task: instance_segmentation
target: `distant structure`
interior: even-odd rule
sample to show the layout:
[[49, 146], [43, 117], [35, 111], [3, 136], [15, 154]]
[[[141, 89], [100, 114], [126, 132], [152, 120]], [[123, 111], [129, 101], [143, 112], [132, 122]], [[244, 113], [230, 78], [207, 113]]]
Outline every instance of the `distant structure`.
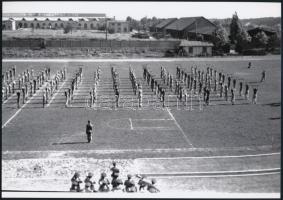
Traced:
[[130, 31], [129, 24], [130, 23], [126, 21], [116, 20], [109, 20], [111, 21], [107, 21], [108, 32], [109, 31], [111, 33], [125, 33]]
[[46, 29], [63, 29], [69, 25], [70, 25], [75, 29], [93, 30], [102, 29], [106, 27], [106, 20], [114, 20], [111, 18], [106, 18], [106, 14], [97, 13], [3, 13], [2, 24], [2, 30], [13, 30], [23, 28]]
[[200, 35], [202, 36], [204, 40], [208, 41], [212, 39], [212, 35], [215, 31], [217, 27], [216, 25], [207, 19], [201, 16], [199, 17], [186, 17], [178, 19], [174, 18], [170, 18], [163, 21], [155, 26], [157, 31], [166, 34], [170, 34], [173, 38], [192, 40], [196, 40], [197, 36]]
[[253, 37], [257, 34], [261, 32], [264, 32], [267, 36], [271, 37], [270, 36], [276, 35], [276, 31], [272, 29], [267, 27], [262, 27], [261, 26], [254, 28], [250, 29], [246, 32], [250, 33], [248, 34]]
[[193, 57], [196, 56], [212, 56], [212, 50], [213, 44], [208, 42], [196, 41], [194, 41], [182, 40], [179, 46], [179, 54], [181, 54], [183, 56]]
[[2, 30], [16, 30], [16, 21], [12, 18], [5, 18], [7, 19], [3, 19], [2, 22]]

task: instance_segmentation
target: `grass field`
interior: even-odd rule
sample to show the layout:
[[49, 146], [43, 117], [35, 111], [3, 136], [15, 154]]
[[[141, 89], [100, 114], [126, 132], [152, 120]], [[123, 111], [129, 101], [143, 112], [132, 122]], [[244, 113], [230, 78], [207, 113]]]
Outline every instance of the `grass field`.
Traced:
[[[114, 63], [23, 63], [16, 63], [18, 72], [32, 66], [36, 70], [45, 66], [50, 66], [53, 72], [65, 66], [68, 70], [69, 79], [64, 84], [48, 108], [42, 108], [40, 91], [3, 130], [3, 150], [77, 149], [162, 148], [218, 147], [251, 146], [263, 145], [280, 144], [280, 65], [279, 61], [253, 61], [254, 68], [247, 69], [247, 61], [206, 62], [195, 62], [136, 63], [132, 62]], [[137, 100], [132, 91], [128, 75], [128, 67], [132, 66], [140, 80], [142, 80], [142, 64], [147, 64], [159, 77], [160, 65], [164, 66], [175, 76], [176, 64], [189, 68], [193, 65], [204, 67], [209, 64], [213, 64], [216, 68], [253, 84], [259, 86], [258, 105], [253, 105], [237, 96], [236, 105], [232, 106], [231, 104], [212, 94], [211, 106], [204, 107], [200, 110], [197, 98], [193, 98], [192, 106], [184, 107], [181, 102], [177, 105], [174, 97], [170, 97], [169, 107], [165, 109], [161, 108], [161, 103], [154, 103], [155, 98], [149, 87], [144, 82], [144, 109], [137, 111]], [[75, 94], [75, 98], [71, 108], [65, 108], [63, 92], [70, 84], [70, 77], [79, 65], [83, 65], [83, 80]], [[99, 102], [100, 108], [95, 109], [85, 108], [93, 73], [99, 64], [102, 69], [102, 79], [98, 88]], [[114, 94], [110, 77], [110, 66], [116, 66], [120, 74], [121, 82], [121, 104], [129, 108], [121, 108], [114, 111]], [[16, 111], [15, 96], [2, 106], [2, 126]], [[95, 125], [94, 140], [93, 144], [84, 144], [84, 127], [89, 118]], [[266, 70], [267, 78], [265, 83], [258, 83], [262, 69]], [[3, 71], [14, 63], [4, 63]], [[134, 130], [131, 130], [129, 118], [131, 119]], [[17, 139], [17, 145], [15, 145], [13, 138]], [[180, 126], [176, 125], [174, 118]], [[132, 100], [134, 107], [130, 109], [132, 105]], [[63, 143], [57, 145], [53, 143]]]
[[[14, 62], [3, 62], [2, 73], [12, 65], [17, 65], [17, 73], [32, 67], [36, 71], [47, 66], [51, 66], [51, 72], [67, 67], [68, 76], [66, 81], [60, 83], [58, 92], [46, 108], [42, 108], [42, 90], [38, 91], [20, 111], [16, 108], [15, 95], [2, 105], [2, 148], [5, 160], [34, 157], [29, 152], [45, 157], [44, 152], [61, 152], [65, 155], [73, 157], [114, 158], [128, 158], [135, 159], [140, 158], [169, 157], [201, 155], [201, 156], [246, 154], [253, 151], [253, 153], [276, 152], [280, 151], [281, 145], [280, 123], [281, 119], [281, 72], [279, 56], [277, 59], [260, 59], [251, 61], [254, 67], [248, 70], [247, 65], [250, 60], [244, 58], [232, 60], [219, 59], [198, 61], [122, 62]], [[232, 105], [212, 92], [211, 105], [201, 107], [196, 96], [192, 100], [192, 106], [184, 106], [182, 102], [176, 103], [174, 96], [170, 96], [170, 101], [166, 108], [162, 108], [161, 103], [157, 101], [149, 87], [142, 79], [142, 67], [145, 63], [159, 78], [160, 74], [160, 66], [166, 67], [175, 77], [177, 64], [190, 71], [190, 66], [197, 66], [204, 69], [209, 65], [213, 65], [218, 71], [220, 70], [259, 88], [258, 99], [258, 104], [252, 104], [236, 94], [236, 104]], [[184, 164], [184, 170], [192, 171], [195, 165], [197, 169], [208, 170], [207, 165], [213, 168], [237, 170], [249, 166], [249, 169], [253, 169], [257, 166], [267, 166], [272, 160], [241, 161], [233, 160], [235, 166], [215, 159], [201, 163], [189, 161], [186, 166], [183, 159], [173, 162], [161, 161], [156, 164], [150, 164], [147, 159], [137, 164], [144, 173], [155, 173], [160, 169], [167, 171], [181, 169], [176, 166], [183, 166], [178, 161]], [[83, 76], [82, 81], [75, 92], [74, 100], [71, 107], [65, 108], [63, 91], [70, 86], [70, 80], [78, 66], [83, 66]], [[144, 106], [141, 110], [137, 108], [137, 100], [133, 93], [128, 76], [129, 65], [133, 67], [138, 78], [142, 82], [144, 94]], [[87, 108], [88, 91], [92, 84], [93, 73], [99, 65], [102, 70], [102, 75], [98, 90], [99, 99], [95, 108]], [[111, 81], [110, 66], [116, 66], [119, 73], [121, 82], [121, 103], [125, 106], [114, 110], [114, 93]], [[86, 143], [85, 128], [87, 120], [91, 120], [95, 127], [92, 144]], [[264, 83], [259, 82], [262, 70], [266, 70], [266, 79]], [[209, 184], [205, 186], [207, 180], [203, 179], [197, 184], [210, 188]], [[275, 183], [270, 190], [266, 187], [267, 191], [279, 191]], [[185, 179], [178, 179], [174, 184], [186, 183]], [[251, 191], [260, 191], [260, 187], [256, 189], [250, 185]], [[161, 185], [170, 182], [169, 176]], [[271, 182], [278, 179], [277, 175], [274, 179], [269, 177]], [[187, 186], [192, 189], [198, 185]], [[238, 191], [248, 191], [242, 188]], [[171, 91], [167, 95], [174, 95]], [[257, 164], [251, 166], [249, 162]], [[171, 166], [167, 170], [165, 166]]]

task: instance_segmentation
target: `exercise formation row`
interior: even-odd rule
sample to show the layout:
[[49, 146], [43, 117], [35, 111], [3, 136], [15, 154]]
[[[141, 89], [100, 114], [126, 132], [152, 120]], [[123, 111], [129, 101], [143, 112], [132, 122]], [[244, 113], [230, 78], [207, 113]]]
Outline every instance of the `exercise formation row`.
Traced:
[[[142, 176], [138, 175], [134, 176], [139, 179], [137, 185], [132, 175], [130, 174], [127, 175], [127, 179], [123, 182], [120, 176], [120, 171], [117, 167], [115, 162], [113, 162], [113, 167], [110, 168], [111, 174], [111, 183], [109, 180], [105, 172], [101, 173], [100, 177], [97, 182], [94, 179], [94, 174], [90, 172], [88, 173], [83, 181], [79, 172], [75, 172], [75, 173], [71, 179], [71, 184], [70, 191], [73, 192], [114, 192], [118, 191], [131, 193], [138, 192], [142, 192], [147, 191], [151, 193], [155, 193], [160, 192], [156, 185], [156, 179], [148, 180], [146, 176]], [[84, 187], [80, 186], [84, 181]]]
[[[228, 102], [230, 100], [233, 106], [236, 100], [236, 95], [241, 99], [249, 101], [251, 98], [251, 103], [256, 104], [257, 100], [258, 86], [250, 85], [248, 81], [244, 81], [222, 71], [218, 71], [215, 67], [211, 66], [204, 69], [193, 65], [190, 69], [176, 66], [176, 72], [175, 76], [171, 73], [165, 67], [161, 66], [160, 71], [160, 75], [155, 74], [153, 70], [147, 66], [143, 66], [143, 71], [142, 78], [137, 77], [134, 69], [130, 65], [129, 70], [129, 78], [133, 92], [133, 98], [138, 100], [138, 107], [143, 107], [143, 89], [142, 85], [145, 83], [151, 92], [151, 96], [156, 96], [155, 101], [161, 103], [163, 107], [170, 106], [166, 102], [166, 97], [174, 97], [176, 102], [181, 102], [187, 106], [190, 97], [197, 98], [198, 101], [202, 101], [209, 106], [212, 93], [216, 97]], [[16, 65], [6, 71], [2, 76], [2, 104], [15, 94], [17, 95], [17, 105], [20, 109], [20, 103], [25, 104], [29, 97], [31, 97], [43, 86], [42, 101], [43, 108], [49, 103], [53, 96], [58, 90], [59, 83], [64, 81], [70, 83], [64, 90], [66, 108], [72, 104], [74, 97], [74, 91], [78, 90], [78, 86], [82, 81], [83, 68], [80, 67], [70, 76], [68, 82], [66, 77], [67, 71], [66, 67], [56, 71], [55, 75], [51, 77], [50, 71], [50, 67], [46, 67], [42, 70], [36, 73], [32, 69], [27, 69], [16, 77]], [[89, 89], [89, 97], [87, 100], [87, 106], [92, 107], [98, 102], [98, 87], [101, 80], [101, 69], [99, 66], [94, 72], [93, 80]], [[119, 71], [116, 67], [111, 67], [111, 75], [112, 79], [115, 103], [115, 107], [120, 107], [120, 99], [121, 101]], [[265, 72], [262, 72], [261, 82], [265, 81]], [[252, 95], [250, 98], [250, 89], [252, 89]]]

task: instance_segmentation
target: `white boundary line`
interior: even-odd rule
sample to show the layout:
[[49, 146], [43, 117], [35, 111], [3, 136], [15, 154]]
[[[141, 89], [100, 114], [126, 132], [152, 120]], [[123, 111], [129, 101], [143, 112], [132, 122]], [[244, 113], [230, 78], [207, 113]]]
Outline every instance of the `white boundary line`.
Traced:
[[10, 96], [4, 101], [3, 100], [3, 104], [4, 104], [10, 100], [12, 99], [12, 97], [16, 96], [16, 92]]
[[255, 154], [239, 155], [231, 155], [215, 156], [204, 156], [194, 157], [190, 156], [186, 157], [161, 157], [145, 158], [135, 158], [138, 160], [160, 160], [164, 159], [168, 160], [181, 159], [201, 159], [205, 158], [206, 159], [223, 158], [236, 158], [253, 157], [257, 157], [268, 156], [279, 155], [282, 153], [278, 152], [277, 153], [273, 153], [259, 154]]
[[[164, 176], [171, 175], [173, 175], [172, 176], [176, 174], [176, 175], [187, 174], [215, 174], [227, 176], [226, 175], [222, 173], [228, 173], [228, 175], [238, 173], [247, 173], [258, 172], [273, 173], [281, 173], [279, 172], [273, 172], [279, 170], [282, 168], [269, 168], [267, 169], [256, 169], [240, 170], [224, 171], [226, 170], [218, 171], [195, 171], [189, 172], [191, 171], [180, 172], [176, 172], [158, 173], [140, 173], [142, 174], [146, 174], [148, 176], [154, 175], [159, 176], [159, 173], [160, 174], [164, 174]], [[261, 174], [263, 173], [259, 173]], [[161, 176], [163, 175], [160, 175]]]
[[188, 138], [181, 127], [178, 123], [173, 115], [167, 107], [166, 109], [168, 113], [174, 121], [176, 125], [179, 129], [183, 135], [187, 143], [192, 147], [195, 147], [193, 145]]
[[66, 81], [66, 79], [63, 84], [62, 84], [58, 90], [54, 96], [53, 94], [53, 96], [49, 102], [46, 106], [46, 107], [50, 107], [49, 106], [54, 99], [57, 95], [63, 86], [65, 85]]
[[[43, 89], [40, 89], [40, 90], [36, 92], [36, 94], [31, 97], [17, 112], [10, 118], [6, 121], [4, 125], [2, 125], [2, 129], [15, 117], [16, 117], [19, 112], [32, 100], [36, 95], [37, 97], [38, 92], [39, 92]], [[45, 83], [44, 85], [46, 85]], [[44, 87], [43, 85], [42, 87]]]
[[[197, 151], [201, 152], [212, 151], [216, 151], [220, 149], [211, 148], [213, 149], [205, 148], [172, 148], [170, 149], [114, 149], [88, 150], [83, 150], [77, 151], [79, 150], [73, 151], [74, 150], [58, 151], [10, 151], [3, 151], [2, 149], [2, 154], [12, 154], [31, 153], [63, 153], [61, 152], [68, 153], [81, 153], [88, 154], [95, 153], [99, 154], [116, 153], [135, 152], [183, 152], [190, 152]], [[248, 156], [246, 157], [253, 156], [260, 156], [264, 155], [265, 156], [270, 155], [281, 154], [281, 152], [274, 152], [272, 153], [262, 154], [240, 155], [236, 155], [232, 156], [235, 157], [239, 156], [243, 157]], [[238, 149], [233, 148], [232, 150], [243, 150], [242, 148], [238, 148]], [[199, 158], [197, 157], [186, 157], [189, 158]], [[223, 157], [230, 157], [225, 155], [224, 155]], [[226, 148], [226, 151], [230, 149]], [[202, 158], [202, 155], [198, 157]], [[248, 150], [250, 149], [245, 149]], [[218, 156], [221, 157], [223, 156]]]
[[[276, 174], [280, 174], [280, 172], [268, 172], [264, 173], [259, 173], [243, 174], [220, 174], [216, 175], [218, 174], [212, 175], [190, 175], [176, 176], [179, 178], [177, 179], [182, 178], [205, 178], [222, 177], [241, 177], [256, 176], [271, 175]], [[168, 178], [177, 177], [175, 176], [169, 176], [171, 175], [167, 176], [166, 175], [164, 176], [149, 176], [152, 177], [164, 178]]]

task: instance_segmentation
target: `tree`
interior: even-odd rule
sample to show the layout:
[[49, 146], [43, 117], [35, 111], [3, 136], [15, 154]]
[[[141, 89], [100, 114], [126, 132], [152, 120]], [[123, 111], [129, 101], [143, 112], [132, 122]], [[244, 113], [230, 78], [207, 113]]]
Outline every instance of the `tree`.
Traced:
[[243, 27], [237, 15], [237, 13], [235, 13], [232, 18], [230, 26], [230, 38], [231, 44], [235, 44], [236, 46], [236, 51], [240, 53], [242, 52], [242, 50], [247, 48], [251, 40], [251, 38], [247, 32]]
[[126, 19], [126, 21], [131, 22], [133, 20], [129, 15]]
[[270, 36], [268, 40], [267, 46], [272, 49], [277, 48], [275, 47], [280, 47], [280, 42], [281, 44], [280, 39], [277, 34], [273, 34], [275, 35]]
[[231, 23], [230, 26], [230, 39], [232, 44], [235, 44], [236, 42], [236, 38], [237, 36], [240, 32], [240, 25], [241, 27], [238, 16], [237, 17], [237, 13], [235, 13], [232, 17]]
[[257, 46], [260, 47], [266, 47], [267, 43], [268, 43], [268, 39], [269, 39], [267, 35], [262, 31], [258, 33], [254, 36], [254, 39], [256, 43]]
[[143, 17], [140, 21], [140, 22], [142, 26], [143, 30], [146, 30], [147, 21], [148, 21], [147, 17]]
[[221, 24], [220, 23], [217, 27], [216, 31], [213, 34], [213, 39], [212, 41], [214, 45], [214, 50], [228, 53], [230, 49], [229, 41], [229, 37], [227, 32]]
[[72, 24], [68, 23], [66, 27], [64, 29], [64, 34], [66, 34], [70, 32], [72, 32], [73, 28]]

